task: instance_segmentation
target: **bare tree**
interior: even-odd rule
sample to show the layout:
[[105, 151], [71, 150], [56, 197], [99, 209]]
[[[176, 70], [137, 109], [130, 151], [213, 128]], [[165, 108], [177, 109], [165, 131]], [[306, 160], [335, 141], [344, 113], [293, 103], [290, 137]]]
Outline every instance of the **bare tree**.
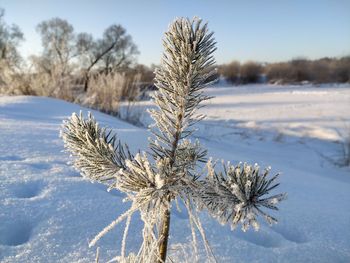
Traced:
[[130, 65], [134, 59], [134, 56], [138, 53], [136, 45], [133, 42], [131, 36], [126, 34], [126, 30], [120, 25], [112, 25], [104, 31], [102, 39], [94, 40], [91, 34], [82, 33], [77, 36], [77, 44], [78, 52], [80, 53], [84, 70], [84, 90], [87, 92], [91, 70], [95, 67], [100, 66], [104, 72], [108, 73], [115, 69], [116, 69]]
[[239, 82], [240, 74], [240, 68], [241, 66], [239, 62], [237, 61], [233, 61], [228, 64], [222, 65], [219, 68], [219, 73], [227, 80], [233, 83], [237, 83]]
[[102, 58], [104, 63], [104, 69], [107, 73], [112, 70], [127, 66], [131, 64], [135, 55], [139, 53], [135, 44], [134, 44], [130, 35], [127, 35], [125, 30], [122, 26], [118, 25], [112, 25], [106, 29], [103, 35], [103, 38], [101, 43], [103, 47], [107, 48], [113, 46], [110, 51]]
[[5, 64], [9, 67], [18, 67], [21, 61], [21, 57], [19, 53], [17, 48], [20, 42], [24, 39], [23, 34], [18, 26], [13, 24], [9, 25], [5, 22], [3, 18], [5, 14], [5, 10], [0, 8], [0, 63]]
[[43, 53], [40, 60], [46, 62], [46, 70], [52, 70], [52, 67], [59, 68], [62, 75], [66, 74], [69, 69], [69, 63], [73, 57], [77, 56], [76, 44], [75, 39], [74, 30], [73, 26], [63, 19], [59, 18], [54, 18], [42, 22], [37, 26], [37, 30], [41, 36], [43, 48], [44, 48]]
[[22, 89], [20, 82], [22, 78], [19, 74], [21, 67], [22, 63], [22, 59], [19, 52], [17, 47], [24, 38], [22, 33], [18, 26], [13, 24], [9, 26], [4, 19], [5, 13], [4, 9], [0, 9], [0, 93], [11, 94], [16, 94], [19, 88]]
[[84, 89], [85, 93], [88, 89], [88, 86], [90, 78], [90, 73], [94, 66], [98, 65], [104, 55], [110, 51], [112, 47], [107, 48], [103, 50], [101, 43], [101, 40], [94, 40], [92, 35], [87, 33], [81, 33], [77, 35], [77, 46], [80, 57], [81, 65], [83, 69], [84, 73]]

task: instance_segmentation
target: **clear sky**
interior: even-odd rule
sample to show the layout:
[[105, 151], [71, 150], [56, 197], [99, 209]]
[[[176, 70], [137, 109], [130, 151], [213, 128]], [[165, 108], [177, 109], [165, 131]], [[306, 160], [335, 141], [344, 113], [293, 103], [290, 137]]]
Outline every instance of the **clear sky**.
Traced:
[[140, 52], [137, 62], [146, 64], [159, 63], [162, 48], [161, 39], [169, 24], [176, 17], [185, 16], [189, 17], [198, 16], [209, 22], [209, 28], [214, 31], [218, 49], [215, 55], [218, 63], [224, 63], [234, 60], [244, 61], [253, 60], [264, 62], [271, 62], [287, 60], [302, 56], [312, 59], [327, 56], [338, 56], [350, 55], [350, 0], [289, 0], [249, 0], [245, 1], [223, 0], [142, 0], [13, 0], [0, 0], [0, 7], [5, 9], [5, 22], [17, 24], [23, 31], [26, 41], [21, 45], [20, 49], [25, 56], [39, 52], [41, 48], [40, 38], [35, 30], [36, 25], [41, 21], [55, 17], [64, 18], [73, 25], [76, 32], [86, 32], [91, 33], [96, 37], [101, 36], [105, 28], [114, 23], [121, 24], [133, 38]]

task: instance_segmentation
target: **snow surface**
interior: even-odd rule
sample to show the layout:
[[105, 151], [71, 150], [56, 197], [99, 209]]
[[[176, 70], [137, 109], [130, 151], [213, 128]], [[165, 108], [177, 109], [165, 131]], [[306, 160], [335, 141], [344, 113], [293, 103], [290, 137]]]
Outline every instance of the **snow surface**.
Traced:
[[[229, 160], [233, 162], [244, 161], [272, 167], [272, 172], [282, 172], [278, 192], [288, 192], [288, 199], [280, 204], [281, 210], [274, 214], [279, 220], [279, 224], [271, 227], [263, 223], [260, 232], [251, 231], [244, 233], [239, 229], [232, 231], [226, 226], [221, 226], [203, 212], [201, 217], [218, 262], [350, 262], [350, 169], [337, 167], [330, 161], [339, 158], [341, 136], [349, 131], [350, 115], [350, 86], [274, 86], [254, 85], [242, 87], [215, 87], [207, 89], [208, 95], [215, 96], [201, 111], [207, 114], [208, 118], [199, 124], [197, 136], [214, 158]], [[70, 156], [63, 152], [63, 142], [58, 136], [62, 120], [81, 109], [86, 114], [88, 110], [77, 105], [49, 98], [20, 96], [22, 97], [0, 97], [0, 262], [93, 262], [96, 248], [88, 249], [88, 241], [120, 214], [128, 208], [130, 204], [122, 203], [123, 195], [118, 191], [106, 192], [105, 186], [84, 180], [67, 162]], [[133, 151], [146, 148], [149, 134], [146, 129], [135, 127], [110, 116], [93, 111], [94, 115], [101, 125], [106, 125], [114, 129], [122, 140], [128, 143]], [[191, 257], [182, 251], [188, 244], [190, 237], [187, 214], [174, 209], [171, 224], [170, 253], [175, 261], [191, 261]], [[119, 225], [99, 241], [101, 263], [119, 254], [123, 225]], [[133, 219], [126, 250], [136, 250], [140, 244], [141, 221], [137, 216]], [[133, 107], [135, 111], [144, 112], [144, 107], [152, 107], [151, 102], [143, 102]], [[149, 123], [148, 115], [142, 114], [142, 122]]]

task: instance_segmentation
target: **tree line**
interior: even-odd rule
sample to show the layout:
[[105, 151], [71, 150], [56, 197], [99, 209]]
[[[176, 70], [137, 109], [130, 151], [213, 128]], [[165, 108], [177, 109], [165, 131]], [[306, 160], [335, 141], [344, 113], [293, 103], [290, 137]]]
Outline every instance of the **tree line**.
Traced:
[[346, 56], [339, 58], [331, 58], [327, 57], [319, 59], [311, 60], [304, 58], [296, 58], [286, 62], [268, 63], [259, 63], [254, 61], [250, 61], [243, 63], [236, 61], [219, 66], [218, 71], [228, 81], [235, 84], [260, 83], [287, 84], [313, 83], [315, 84], [328, 83], [345, 83], [350, 82], [350, 56]]

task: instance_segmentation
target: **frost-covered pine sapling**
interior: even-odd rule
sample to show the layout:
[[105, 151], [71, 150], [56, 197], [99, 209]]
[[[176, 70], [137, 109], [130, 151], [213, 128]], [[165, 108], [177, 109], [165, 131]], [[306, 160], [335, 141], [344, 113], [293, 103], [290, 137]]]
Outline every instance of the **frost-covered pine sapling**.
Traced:
[[[269, 168], [260, 173], [258, 165], [239, 164], [235, 166], [228, 163], [216, 171], [211, 159], [206, 159], [207, 151], [201, 147], [199, 142], [192, 143], [188, 138], [194, 131], [193, 125], [204, 117], [195, 113], [201, 102], [207, 99], [202, 90], [210, 84], [215, 72], [212, 68], [214, 61], [212, 55], [215, 50], [215, 44], [212, 33], [208, 32], [207, 25], [202, 25], [201, 20], [196, 18], [192, 20], [181, 18], [171, 24], [163, 42], [164, 50], [161, 67], [156, 72], [156, 85], [158, 90], [154, 95], [154, 101], [158, 109], [149, 111], [155, 122], [151, 130], [154, 136], [150, 139], [148, 151], [132, 155], [126, 145], [122, 145], [111, 131], [100, 127], [90, 113], [86, 119], [81, 115], [73, 114], [71, 118], [63, 124], [62, 136], [66, 147], [74, 157], [74, 165], [88, 179], [108, 184], [110, 189], [114, 188], [125, 193], [131, 204], [130, 208], [103, 230], [89, 244], [94, 245], [100, 238], [121, 221], [126, 220], [120, 255], [115, 259], [121, 262], [165, 262], [167, 258], [167, 249], [172, 205], [182, 202], [187, 209], [193, 242], [193, 249], [196, 254], [197, 229], [203, 240], [208, 258], [213, 257], [197, 212], [204, 209], [221, 223], [231, 225], [234, 229], [240, 222], [244, 231], [251, 226], [258, 231], [257, 215], [261, 215], [271, 224], [277, 220], [265, 212], [262, 207], [277, 210], [276, 204], [285, 198], [285, 194], [266, 196], [279, 185], [275, 182], [277, 175], [268, 180]], [[126, 238], [132, 214], [138, 210], [144, 223], [142, 234], [143, 242], [138, 252], [125, 255]], [[202, 175], [203, 171], [198, 168], [198, 162], [206, 162], [207, 175]]]

